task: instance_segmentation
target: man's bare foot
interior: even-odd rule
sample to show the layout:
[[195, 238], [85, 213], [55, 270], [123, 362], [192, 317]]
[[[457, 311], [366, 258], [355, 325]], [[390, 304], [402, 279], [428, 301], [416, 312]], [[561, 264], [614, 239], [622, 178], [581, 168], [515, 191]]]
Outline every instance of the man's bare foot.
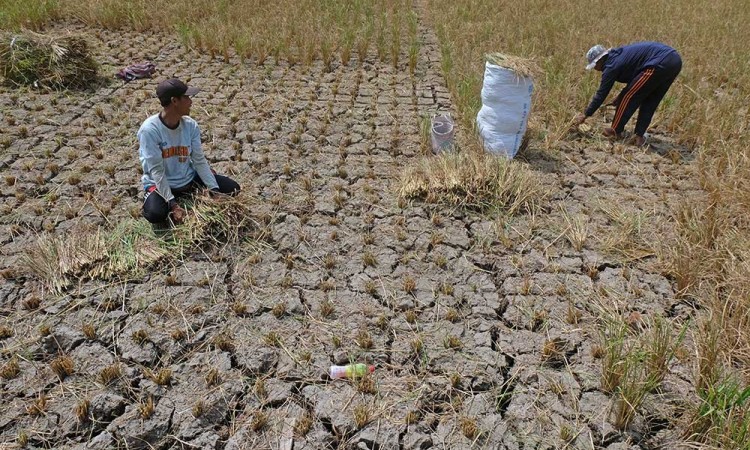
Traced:
[[633, 135], [629, 141], [629, 144], [639, 147], [645, 146], [646, 140], [644, 136], [637, 135]]

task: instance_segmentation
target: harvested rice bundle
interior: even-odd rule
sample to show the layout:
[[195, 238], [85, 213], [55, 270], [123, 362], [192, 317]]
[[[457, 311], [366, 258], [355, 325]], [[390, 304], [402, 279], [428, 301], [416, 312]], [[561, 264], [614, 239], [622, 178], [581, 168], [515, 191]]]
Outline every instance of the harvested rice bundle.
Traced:
[[543, 198], [547, 196], [546, 190], [537, 176], [524, 167], [483, 152], [464, 151], [453, 153], [444, 153], [432, 158], [427, 158], [402, 172], [398, 189], [398, 193], [401, 197], [422, 199], [428, 203], [441, 203], [480, 211], [501, 210], [509, 214], [520, 212], [531, 212], [537, 210]]
[[32, 86], [45, 89], [86, 89], [98, 80], [98, 63], [91, 57], [86, 40], [80, 36], [52, 37], [28, 31], [21, 33], [4, 33], [0, 35], [0, 75], [10, 84], [16, 86]]
[[191, 204], [186, 205], [188, 216], [184, 224], [175, 228], [175, 238], [178, 243], [186, 243], [193, 247], [200, 247], [210, 243], [222, 244], [228, 242], [238, 242], [242, 234], [248, 230], [258, 228], [258, 223], [253, 217], [252, 211], [256, 201], [252, 198], [244, 195], [232, 196], [218, 196], [213, 198], [206, 194], [195, 196]]
[[63, 236], [44, 234], [33, 244], [29, 246], [19, 263], [22, 272], [36, 279], [53, 292], [61, 292], [81, 281], [90, 280], [128, 279], [140, 277], [150, 268], [161, 262], [170, 263], [183, 259], [187, 254], [213, 245], [220, 246], [237, 243], [246, 238], [262, 239], [263, 235], [259, 230], [259, 224], [251, 214], [257, 202], [249, 196], [241, 194], [235, 197], [223, 196], [215, 198], [198, 195], [188, 208], [189, 214], [185, 223], [156, 235], [151, 225], [144, 220], [134, 219], [124, 220], [111, 230], [84, 225]]
[[507, 69], [515, 73], [519, 77], [526, 77], [535, 78], [542, 72], [539, 66], [531, 59], [496, 52], [486, 54], [485, 59], [488, 63]]

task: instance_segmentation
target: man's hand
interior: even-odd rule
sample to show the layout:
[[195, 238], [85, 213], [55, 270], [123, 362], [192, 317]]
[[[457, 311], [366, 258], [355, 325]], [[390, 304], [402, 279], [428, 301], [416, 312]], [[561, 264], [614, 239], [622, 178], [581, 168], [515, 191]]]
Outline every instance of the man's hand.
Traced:
[[186, 215], [186, 211], [177, 204], [172, 207], [170, 214], [173, 222], [178, 225], [184, 222]]
[[222, 199], [227, 197], [227, 194], [225, 194], [221, 192], [217, 189], [207, 189], [206, 192], [208, 197], [214, 199]]
[[578, 126], [584, 123], [587, 118], [587, 116], [583, 113], [578, 113], [573, 120], [573, 125]]
[[620, 139], [622, 136], [616, 132], [613, 128], [609, 127], [605, 128], [604, 127], [602, 134], [607, 138], [613, 141], [617, 139]]

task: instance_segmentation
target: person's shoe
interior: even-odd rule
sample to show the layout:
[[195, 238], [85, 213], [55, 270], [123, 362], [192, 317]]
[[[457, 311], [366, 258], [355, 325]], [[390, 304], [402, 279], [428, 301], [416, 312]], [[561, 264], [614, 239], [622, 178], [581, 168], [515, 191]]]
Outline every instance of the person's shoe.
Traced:
[[646, 140], [644, 136], [637, 135], [633, 135], [629, 141], [630, 144], [635, 146], [637, 147], [641, 147], [645, 145], [646, 144]]
[[621, 135], [616, 132], [613, 128], [609, 127], [603, 130], [602, 134], [606, 137], [611, 140], [615, 140], [621, 138]]

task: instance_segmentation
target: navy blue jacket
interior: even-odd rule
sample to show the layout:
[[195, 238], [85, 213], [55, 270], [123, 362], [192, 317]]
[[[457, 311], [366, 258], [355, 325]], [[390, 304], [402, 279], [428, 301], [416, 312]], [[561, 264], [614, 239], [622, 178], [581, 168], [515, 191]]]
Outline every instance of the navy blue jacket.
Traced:
[[639, 42], [611, 50], [609, 53], [603, 69], [601, 83], [591, 102], [584, 112], [587, 117], [593, 115], [607, 97], [615, 81], [628, 84], [640, 73], [645, 69], [659, 66], [666, 56], [677, 50], [664, 44], [656, 42]]

